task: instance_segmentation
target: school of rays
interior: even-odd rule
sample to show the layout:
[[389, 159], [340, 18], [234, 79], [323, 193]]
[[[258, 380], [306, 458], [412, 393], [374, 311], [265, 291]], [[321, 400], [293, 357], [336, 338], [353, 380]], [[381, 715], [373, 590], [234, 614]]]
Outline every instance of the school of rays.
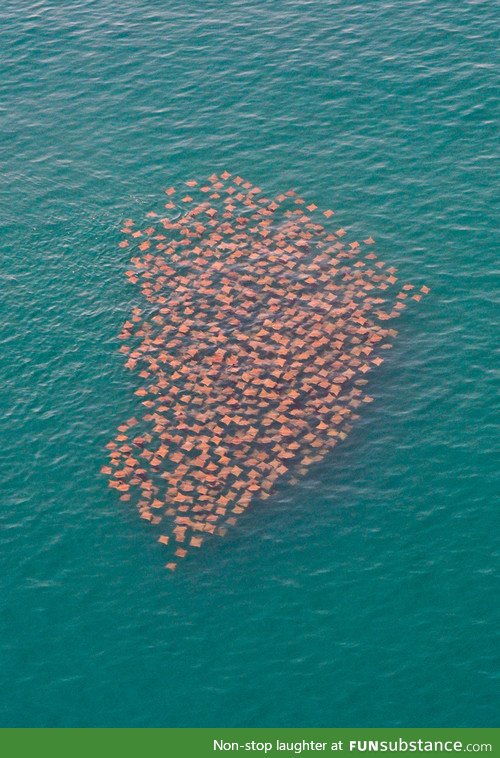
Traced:
[[121, 246], [134, 252], [126, 276], [143, 293], [142, 307], [134, 307], [120, 335], [126, 366], [136, 372], [142, 383], [135, 393], [145, 411], [122, 423], [114, 440], [109, 443], [110, 463], [101, 469], [122, 500], [135, 502], [141, 517], [157, 527], [157, 538], [169, 550], [167, 568], [173, 571], [190, 548], [199, 548], [211, 534], [224, 535], [251, 504], [269, 498], [277, 481], [286, 476], [294, 483], [346, 437], [361, 405], [373, 401], [365, 391], [370, 370], [380, 365], [397, 332], [389, 326], [411, 299], [418, 301], [429, 289], [423, 285], [417, 293], [411, 284], [398, 285], [395, 269], [376, 259], [372, 239], [342, 243], [345, 229], [329, 230], [322, 223], [334, 214], [330, 209], [321, 213], [292, 190], [271, 199], [243, 178], [226, 173], [211, 176], [202, 186], [190, 179], [181, 190], [166, 189], [167, 202], [161, 215], [151, 210], [139, 227], [131, 220], [125, 221]]

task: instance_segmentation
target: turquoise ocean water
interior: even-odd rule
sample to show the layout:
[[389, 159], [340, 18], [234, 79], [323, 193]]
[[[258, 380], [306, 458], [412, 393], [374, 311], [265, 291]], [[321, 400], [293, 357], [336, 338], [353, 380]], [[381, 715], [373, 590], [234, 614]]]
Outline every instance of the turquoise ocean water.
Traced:
[[[0, 6], [1, 323], [0, 698], [0, 726], [492, 726], [498, 711], [497, 616], [498, 519], [494, 501], [495, 305], [495, 32], [500, 16], [495, 2], [440, 0], [337, 0], [121, 0], [3, 0]], [[129, 255], [117, 247], [120, 222], [157, 204], [166, 185], [228, 168], [274, 193], [293, 187], [318, 205], [336, 209], [335, 225], [376, 239], [380, 258], [398, 266], [403, 279], [432, 287], [431, 294], [399, 320], [400, 336], [369, 390], [375, 398], [345, 443], [295, 487], [282, 487], [264, 506], [253, 508], [225, 540], [214, 540], [173, 576], [163, 569], [164, 555], [147, 525], [110, 490], [99, 470], [117, 424], [137, 410], [135, 377], [124, 369], [116, 336], [138, 294], [124, 277]]]

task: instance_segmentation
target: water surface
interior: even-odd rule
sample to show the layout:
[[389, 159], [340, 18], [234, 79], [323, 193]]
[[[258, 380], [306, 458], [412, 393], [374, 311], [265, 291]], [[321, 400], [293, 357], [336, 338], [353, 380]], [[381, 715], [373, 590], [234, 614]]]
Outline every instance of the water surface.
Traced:
[[[0, 573], [0, 722], [1, 726], [490, 726], [499, 708], [494, 643], [498, 520], [494, 506], [495, 300], [495, 31], [499, 14], [494, 2], [437, 0], [343, 2], [333, 0], [219, 1], [76, 0], [72, 2], [4, 0], [0, 13], [1, 240], [3, 285], [1, 302], [2, 486]], [[227, 539], [215, 541], [173, 576], [164, 571], [162, 550], [132, 509], [118, 502], [99, 472], [106, 444], [117, 424], [137, 410], [134, 377], [124, 369], [116, 335], [138, 295], [123, 276], [129, 256], [117, 247], [121, 219], [139, 216], [169, 184], [228, 168], [273, 193], [292, 187], [319, 205], [336, 209], [336, 225], [376, 239], [379, 256], [399, 267], [402, 279], [430, 285], [433, 292], [399, 321], [401, 334], [369, 389], [375, 398], [346, 442], [295, 487], [282, 488], [265, 506], [251, 510]]]

